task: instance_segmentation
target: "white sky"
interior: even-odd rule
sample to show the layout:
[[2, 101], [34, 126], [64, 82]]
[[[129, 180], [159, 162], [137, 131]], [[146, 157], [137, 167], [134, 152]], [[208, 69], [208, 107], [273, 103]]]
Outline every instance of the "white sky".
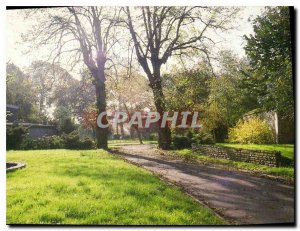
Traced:
[[[31, 20], [24, 20], [22, 14], [20, 14], [20, 10], [10, 10], [6, 12], [6, 60], [14, 63], [22, 69], [27, 67], [35, 60], [40, 60], [44, 58], [43, 55], [45, 55], [46, 51], [36, 50], [32, 51], [28, 54], [23, 53], [28, 49], [26, 45], [22, 43], [21, 34], [27, 32], [35, 22]], [[225, 39], [221, 44], [222, 48], [231, 50], [242, 58], [245, 54], [243, 48], [244, 44], [243, 35], [248, 35], [253, 32], [252, 25], [248, 20], [249, 18], [253, 19], [254, 18], [261, 13], [264, 7], [260, 6], [255, 7], [251, 7], [247, 6], [249, 7], [244, 7], [240, 15], [241, 18], [238, 21], [237, 25], [237, 29], [231, 31], [226, 34], [221, 35]], [[71, 74], [76, 75], [74, 72]]]

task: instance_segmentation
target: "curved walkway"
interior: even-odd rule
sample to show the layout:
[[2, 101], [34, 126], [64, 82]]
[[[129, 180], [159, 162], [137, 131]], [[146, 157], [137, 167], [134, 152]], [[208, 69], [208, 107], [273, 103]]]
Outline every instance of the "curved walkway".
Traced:
[[181, 160], [167, 158], [166, 156], [158, 154], [154, 145], [129, 145], [120, 147], [118, 154], [123, 158], [129, 161], [153, 172], [166, 180], [179, 186], [186, 192], [204, 203], [226, 219], [231, 222], [237, 224], [256, 224], [279, 223], [294, 223], [294, 187], [268, 179], [256, 177], [245, 173], [220, 169], [212, 167], [185, 163]]

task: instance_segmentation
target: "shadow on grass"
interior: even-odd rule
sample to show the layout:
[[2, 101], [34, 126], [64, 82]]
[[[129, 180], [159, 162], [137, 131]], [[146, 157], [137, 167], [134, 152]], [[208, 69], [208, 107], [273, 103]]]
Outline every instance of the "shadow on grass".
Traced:
[[281, 162], [281, 166], [279, 167], [293, 167], [294, 165], [294, 160], [281, 155], [280, 162]]

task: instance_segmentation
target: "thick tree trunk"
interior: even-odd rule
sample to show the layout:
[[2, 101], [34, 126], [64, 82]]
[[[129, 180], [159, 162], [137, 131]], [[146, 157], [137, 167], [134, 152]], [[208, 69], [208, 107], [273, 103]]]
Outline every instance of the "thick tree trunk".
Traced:
[[[105, 84], [104, 65], [102, 70], [102, 68], [99, 69], [99, 70], [92, 72], [93, 76], [95, 80], [96, 96], [96, 104], [98, 112], [98, 115], [103, 112], [106, 112], [106, 99]], [[97, 148], [107, 149], [108, 148], [107, 139], [107, 134], [108, 128], [100, 128], [97, 124], [96, 129]], [[108, 124], [108, 122], [106, 116], [102, 116], [102, 124]]]
[[161, 80], [159, 71], [159, 69], [155, 75], [155, 81], [150, 81], [150, 85], [153, 91], [155, 104], [157, 112], [161, 114], [161, 119], [159, 120], [158, 127], [159, 131], [158, 132], [158, 142], [159, 148], [166, 150], [170, 149], [171, 141], [171, 132], [167, 122], [166, 126], [163, 129], [161, 126], [161, 122], [162, 116], [165, 111], [166, 107], [165, 103], [165, 99], [162, 88], [161, 84]]

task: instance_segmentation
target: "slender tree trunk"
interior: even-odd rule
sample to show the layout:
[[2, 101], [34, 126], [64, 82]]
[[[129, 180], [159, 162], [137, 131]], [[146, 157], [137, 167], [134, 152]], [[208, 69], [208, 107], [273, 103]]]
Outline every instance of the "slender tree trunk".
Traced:
[[39, 116], [41, 116], [44, 108], [44, 103], [45, 99], [44, 101], [45, 95], [44, 97], [44, 92], [42, 89], [40, 92], [39, 107]]
[[130, 133], [130, 138], [133, 139], [134, 138], [133, 133], [133, 128], [131, 127], [129, 131]]
[[116, 134], [118, 137], [119, 133], [119, 126], [117, 122], [116, 124]]
[[125, 137], [124, 132], [124, 127], [123, 123], [120, 124], [121, 128], [121, 131], [122, 139], [124, 139], [124, 135]]
[[[142, 137], [139, 129], [137, 125], [133, 125], [132, 127], [136, 130], [140, 144], [143, 144]], [[126, 103], [123, 103], [124, 106], [128, 116], [130, 117], [128, 118], [130, 121], [131, 118], [130, 113], [127, 106], [126, 107]]]
[[[171, 141], [171, 132], [169, 127], [167, 123], [163, 129], [161, 125], [162, 116], [166, 109], [165, 100], [165, 99], [162, 88], [160, 75], [160, 71], [159, 69], [154, 72], [154, 77], [155, 81], [150, 81], [150, 85], [153, 91], [155, 104], [157, 112], [161, 115], [161, 119], [158, 122], [158, 142], [159, 148], [166, 150], [170, 149]], [[149, 80], [151, 79], [150, 77]]]
[[93, 139], [96, 143], [97, 140], [96, 139], [96, 133], [94, 128], [92, 128], [92, 133]]
[[[96, 71], [93, 71], [92, 73], [95, 80], [96, 96], [96, 104], [98, 112], [98, 115], [103, 112], [106, 112], [106, 102], [105, 81], [104, 66], [103, 64], [103, 68], [104, 69], [100, 68]], [[107, 134], [108, 128], [100, 128], [97, 124], [96, 129], [97, 148], [107, 149], [108, 148], [107, 139]], [[106, 116], [102, 116], [102, 124], [108, 124], [108, 122]]]
[[137, 134], [140, 144], [143, 144], [142, 137], [141, 133], [137, 125], [135, 125], [133, 126], [137, 133]]

